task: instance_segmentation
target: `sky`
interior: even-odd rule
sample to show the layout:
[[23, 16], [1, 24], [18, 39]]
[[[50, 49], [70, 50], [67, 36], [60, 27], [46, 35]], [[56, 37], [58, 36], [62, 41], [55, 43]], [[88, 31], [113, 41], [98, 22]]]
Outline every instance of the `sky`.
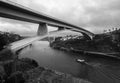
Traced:
[[[73, 24], [81, 27], [90, 31], [94, 33], [100, 33], [104, 31], [102, 30], [106, 30], [114, 28], [120, 28], [120, 0], [9, 0], [14, 2], [30, 8], [48, 15], [58, 18]], [[28, 23], [26, 22], [16, 21], [8, 19], [0, 18], [0, 30], [5, 30], [22, 33], [30, 34], [34, 32], [36, 32], [38, 25], [36, 24]], [[50, 27], [49, 29], [54, 29]], [[11, 28], [8, 28], [9, 27]]]

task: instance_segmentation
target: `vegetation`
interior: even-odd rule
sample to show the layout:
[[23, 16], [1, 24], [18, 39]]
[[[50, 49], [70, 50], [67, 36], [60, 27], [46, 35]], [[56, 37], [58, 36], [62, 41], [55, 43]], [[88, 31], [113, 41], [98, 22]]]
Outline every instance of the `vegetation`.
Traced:
[[[2, 57], [0, 61], [0, 83], [92, 83], [90, 82], [89, 81], [78, 78], [76, 78], [68, 74], [63, 73], [52, 70], [42, 67], [38, 66], [38, 63], [34, 60], [28, 58], [24, 58], [18, 59], [15, 61], [13, 57], [12, 53], [7, 53], [7, 55], [0, 55]], [[8, 56], [9, 54], [9, 58], [7, 58], [6, 61], [4, 56]], [[4, 58], [4, 62], [3, 60]]]
[[[19, 52], [15, 54], [12, 54], [14, 53], [10, 51], [12, 50], [7, 49], [2, 50], [3, 49], [5, 45], [9, 45], [8, 44], [21, 39], [24, 38], [16, 34], [5, 32], [1, 32], [0, 35], [0, 40], [1, 38], [0, 45], [0, 51], [1, 49], [2, 51], [0, 53], [0, 83], [80, 83], [78, 82], [83, 83], [92, 83], [88, 81], [82, 79], [76, 78], [68, 74], [63, 74], [65, 73], [58, 72], [42, 67], [40, 67], [36, 61], [32, 59], [28, 58], [21, 58], [20, 60], [17, 54], [19, 54]], [[49, 40], [47, 39], [49, 38], [45, 39], [45, 40]]]
[[7, 46], [8, 44], [13, 42], [16, 41], [23, 39], [24, 38], [20, 36], [20, 35], [12, 33], [6, 32], [0, 32], [0, 50], [2, 50], [6, 44]]
[[114, 30], [116, 31], [110, 32], [109, 33], [97, 34], [92, 40], [88, 40], [82, 36], [74, 36], [60, 37], [56, 38], [54, 42], [52, 42], [50, 46], [55, 48], [59, 48], [58, 49], [63, 47], [68, 49], [72, 48], [73, 49], [87, 51], [101, 52], [108, 53], [117, 53], [115, 52], [119, 53], [120, 51], [120, 30], [116, 30], [118, 31]]

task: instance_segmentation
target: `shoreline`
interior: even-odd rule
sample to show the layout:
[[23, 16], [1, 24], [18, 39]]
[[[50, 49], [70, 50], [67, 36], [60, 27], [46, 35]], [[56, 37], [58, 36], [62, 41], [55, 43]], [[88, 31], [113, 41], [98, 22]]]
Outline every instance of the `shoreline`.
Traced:
[[[23, 58], [17, 59], [17, 61], [15, 62], [13, 58], [12, 54], [8, 53], [6, 55], [8, 56], [9, 54], [9, 56], [7, 59], [5, 55], [4, 57], [5, 53], [3, 56], [2, 54], [1, 57], [2, 60], [0, 60], [0, 69], [1, 69], [0, 73], [3, 73], [0, 76], [1, 77], [2, 77], [0, 81], [1, 82], [10, 83], [8, 82], [17, 83], [15, 82], [20, 83], [46, 83], [46, 82], [49, 83], [53, 83], [51, 82], [58, 83], [63, 83], [64, 81], [68, 83], [79, 83], [79, 81], [83, 82], [84, 83], [93, 83], [91, 82], [86, 79], [75, 77], [70, 74], [60, 72], [55, 70], [40, 66], [34, 59], [27, 58]], [[13, 71], [14, 69], [15, 67], [15, 71]], [[10, 50], [9, 52], [11, 52]], [[4, 59], [6, 60], [3, 60]], [[16, 67], [15, 65], [16, 64]]]
[[108, 53], [93, 51], [81, 50], [79, 50], [75, 49], [71, 47], [72, 48], [61, 47], [59, 46], [55, 47], [54, 45], [49, 47], [52, 47], [50, 48], [57, 49], [65, 51], [70, 52], [78, 53], [86, 55], [86, 54], [89, 55], [93, 55], [102, 57], [103, 56], [109, 57], [113, 58], [120, 59], [119, 54], [120, 56], [120, 53], [116, 52]]

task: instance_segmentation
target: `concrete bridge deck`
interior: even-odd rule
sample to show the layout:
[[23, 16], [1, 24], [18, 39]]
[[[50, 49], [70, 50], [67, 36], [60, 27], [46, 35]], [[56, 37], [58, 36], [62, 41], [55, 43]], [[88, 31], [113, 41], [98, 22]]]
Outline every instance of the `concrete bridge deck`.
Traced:
[[94, 34], [93, 33], [78, 26], [64, 21], [60, 19], [55, 18], [47, 15], [40, 12], [35, 11], [31, 9], [15, 3], [8, 0], [0, 0], [0, 16], [2, 17], [18, 20], [25, 21], [34, 23], [38, 23], [39, 25], [38, 31], [37, 35], [41, 37], [29, 38], [19, 41], [15, 42], [11, 44], [10, 43], [11, 49], [12, 50], [18, 48], [20, 49], [21, 48], [25, 46], [30, 44], [31, 43], [42, 38], [41, 36], [46, 35], [48, 33], [47, 28], [48, 28], [47, 25], [54, 26], [58, 27], [58, 30], [62, 30], [67, 29], [76, 31], [80, 32], [86, 37], [92, 39], [90, 38], [94, 36]]

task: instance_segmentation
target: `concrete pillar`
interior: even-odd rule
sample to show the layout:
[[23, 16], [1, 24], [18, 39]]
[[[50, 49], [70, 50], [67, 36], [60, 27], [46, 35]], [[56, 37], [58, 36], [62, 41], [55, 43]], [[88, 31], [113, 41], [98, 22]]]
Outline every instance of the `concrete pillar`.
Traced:
[[42, 36], [48, 34], [47, 24], [45, 23], [39, 23], [39, 25], [37, 33], [38, 36]]

